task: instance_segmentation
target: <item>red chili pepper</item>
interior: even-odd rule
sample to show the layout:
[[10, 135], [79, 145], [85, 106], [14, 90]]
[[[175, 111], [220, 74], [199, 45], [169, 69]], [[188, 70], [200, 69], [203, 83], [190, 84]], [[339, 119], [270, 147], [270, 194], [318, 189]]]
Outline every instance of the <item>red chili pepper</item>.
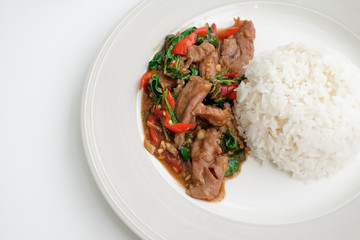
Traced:
[[169, 104], [173, 111], [175, 108], [175, 104], [176, 104], [175, 100], [172, 95], [170, 91], [168, 91], [167, 94], [167, 100]]
[[156, 72], [156, 70], [150, 70], [152, 71], [148, 71], [144, 73], [140, 81], [139, 87], [139, 91], [141, 89], [148, 83], [149, 79], [151, 79]]
[[176, 159], [173, 159], [175, 158], [168, 156], [170, 155], [166, 153], [166, 151], [162, 153], [162, 155], [164, 158], [164, 159], [167, 163], [178, 171], [181, 172], [183, 171], [183, 167], [180, 164], [176, 163]]
[[238, 92], [234, 91], [232, 92], [228, 95], [227, 99], [231, 100], [235, 100], [237, 97], [237, 93]]
[[168, 124], [163, 123], [165, 127], [172, 131], [173, 132], [177, 133], [181, 133], [186, 131], [196, 126], [196, 124], [190, 124], [182, 123], [170, 124], [166, 123]]
[[188, 47], [194, 45], [197, 37], [197, 34], [194, 32], [192, 33], [186, 37], [177, 42], [171, 51], [172, 54], [180, 55], [182, 56], [186, 56]]
[[193, 33], [195, 33], [201, 36], [206, 36], [204, 35], [208, 34], [208, 28], [206, 27], [200, 27], [202, 28], [198, 28], [193, 31]]
[[161, 110], [161, 107], [158, 103], [155, 107], [155, 119], [158, 120], [162, 118], [160, 117], [163, 117], [164, 110]]
[[186, 131], [196, 126], [196, 124], [179, 123], [171, 124], [169, 122], [171, 119], [169, 112], [166, 109], [165, 114], [165, 115], [161, 120], [163, 125], [168, 129], [175, 133], [181, 133]]
[[239, 72], [234, 72], [236, 73], [231, 73], [225, 74], [223, 75], [229, 78], [235, 78], [238, 73]]
[[234, 83], [231, 85], [221, 85], [220, 88], [221, 86], [221, 91], [219, 97], [224, 97], [232, 93], [234, 90], [235, 89], [237, 88], [239, 84], [238, 83]]
[[212, 30], [215, 35], [217, 35], [217, 27], [215, 23], [214, 22], [211, 26]]
[[[161, 140], [160, 136], [158, 134], [154, 129], [149, 127], [148, 129], [149, 131], [150, 136], [153, 142], [157, 148], [159, 148]], [[153, 115], [149, 115], [148, 117], [148, 121], [154, 124], [156, 124], [156, 121], [154, 116]]]
[[231, 28], [223, 29], [219, 30], [217, 34], [218, 39], [221, 40], [225, 39], [236, 33], [239, 29], [239, 27], [229, 27]]

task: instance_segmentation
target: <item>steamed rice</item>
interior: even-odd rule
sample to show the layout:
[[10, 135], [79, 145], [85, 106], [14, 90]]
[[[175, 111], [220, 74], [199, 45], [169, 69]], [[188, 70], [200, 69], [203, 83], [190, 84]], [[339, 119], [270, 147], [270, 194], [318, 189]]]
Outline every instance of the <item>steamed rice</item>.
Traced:
[[310, 179], [328, 176], [340, 170], [356, 153], [360, 146], [360, 72], [358, 68], [345, 58], [332, 50], [301, 44], [290, 44], [262, 54], [254, 58], [246, 68], [247, 81], [240, 84], [234, 107], [234, 111], [239, 127], [239, 131], [243, 136], [250, 149], [249, 155], [259, 160], [274, 163], [278, 168], [289, 172], [295, 177], [303, 179]]

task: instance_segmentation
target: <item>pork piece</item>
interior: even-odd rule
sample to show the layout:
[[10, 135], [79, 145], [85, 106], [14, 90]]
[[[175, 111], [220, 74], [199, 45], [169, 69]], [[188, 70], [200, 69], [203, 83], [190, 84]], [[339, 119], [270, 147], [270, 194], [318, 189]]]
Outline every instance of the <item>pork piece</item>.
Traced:
[[239, 53], [238, 49], [239, 50], [236, 39], [232, 36], [228, 38], [223, 40], [223, 42], [221, 46], [221, 57], [233, 57], [236, 53], [240, 54]]
[[216, 76], [217, 73], [216, 66], [217, 65], [219, 60], [219, 56], [218, 51], [213, 51], [212, 53], [201, 61], [199, 65], [199, 74], [206, 79], [212, 78]]
[[188, 48], [187, 59], [188, 59], [192, 62], [198, 62], [202, 61], [202, 60], [213, 52], [215, 51], [215, 47], [210, 43], [206, 41], [204, 42], [198, 46], [196, 45], [191, 46]]
[[159, 76], [159, 80], [161, 85], [164, 89], [169, 89], [170, 91], [178, 85], [177, 81], [168, 77], [164, 74], [162, 70], [158, 70], [157, 72]]
[[[190, 76], [189, 81], [179, 95], [176, 102], [175, 112], [178, 118], [179, 122], [184, 123], [195, 123], [195, 116], [192, 114], [194, 109], [198, 104], [202, 102], [210, 90], [212, 86], [212, 84], [206, 80], [198, 76]], [[175, 140], [174, 138], [175, 145], [179, 147], [184, 143], [185, 137], [185, 133], [175, 134]]]
[[192, 168], [192, 182], [189, 186], [187, 193], [191, 196], [195, 198], [206, 200], [211, 200], [215, 198], [219, 195], [222, 182], [225, 173], [228, 168], [228, 156], [224, 155], [219, 155], [222, 151], [220, 146], [220, 142], [221, 132], [220, 132], [213, 128], [211, 128], [206, 131], [205, 135], [201, 138], [197, 137], [191, 146]]
[[252, 21], [240, 21], [240, 19], [236, 19], [234, 26], [238, 26], [239, 28], [238, 32], [233, 35], [234, 36], [224, 40], [221, 46], [220, 57], [219, 63], [221, 64], [223, 68], [229, 68], [229, 72], [237, 72], [240, 76], [245, 73], [244, 66], [247, 65], [254, 55], [254, 49], [255, 29]]
[[194, 115], [207, 120], [213, 125], [216, 126], [224, 126], [227, 122], [229, 115], [230, 117], [231, 112], [231, 108], [229, 103], [225, 103], [224, 105], [224, 109], [223, 109], [216, 107], [211, 106], [207, 106], [202, 103], [199, 103], [195, 108], [193, 112]]

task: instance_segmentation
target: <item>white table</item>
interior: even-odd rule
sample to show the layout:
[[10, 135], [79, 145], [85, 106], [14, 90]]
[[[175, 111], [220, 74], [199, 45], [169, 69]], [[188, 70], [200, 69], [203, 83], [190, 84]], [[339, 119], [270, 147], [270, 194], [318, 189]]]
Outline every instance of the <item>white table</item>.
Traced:
[[98, 51], [109, 34], [122, 17], [140, 1], [133, 0], [47, 1], [43, 0], [21, 1], [2, 0], [0, 5], [0, 159], [2, 164], [0, 168], [0, 240], [27, 239], [45, 240], [52, 239], [97, 239], [139, 239], [114, 213], [102, 196], [90, 172], [83, 149], [80, 126], [80, 114], [82, 93], [88, 70]]

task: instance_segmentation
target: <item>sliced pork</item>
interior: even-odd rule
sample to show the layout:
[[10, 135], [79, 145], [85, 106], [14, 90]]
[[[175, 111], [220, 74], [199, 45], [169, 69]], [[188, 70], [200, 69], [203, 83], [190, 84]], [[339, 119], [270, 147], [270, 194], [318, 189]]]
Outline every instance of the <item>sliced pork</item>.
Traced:
[[189, 60], [190, 58], [192, 62], [199, 62], [201, 61], [215, 51], [215, 47], [210, 43], [206, 41], [204, 42], [198, 46], [196, 45], [190, 46], [188, 49], [187, 57]]
[[[223, 68], [228, 68], [230, 72], [237, 72], [240, 76], [244, 74], [245, 71], [243, 67], [248, 64], [251, 59], [253, 58], [254, 54], [254, 49], [255, 29], [252, 21], [241, 21], [240, 19], [236, 19], [234, 26], [238, 26], [239, 28], [238, 32], [234, 34], [234, 36], [230, 38], [224, 40], [221, 49], [220, 58], [219, 62]], [[236, 40], [236, 45], [234, 44]]]
[[[196, 106], [203, 101], [206, 96], [210, 90], [212, 86], [212, 84], [206, 80], [198, 76], [190, 76], [189, 81], [181, 92], [177, 99], [176, 104], [175, 112], [178, 118], [179, 122], [184, 123], [195, 123], [195, 116], [193, 115], [193, 111]], [[174, 138], [175, 144], [179, 147], [184, 143], [184, 139], [185, 133], [180, 133], [175, 135], [175, 140]]]
[[201, 61], [199, 65], [199, 74], [206, 79], [212, 78], [215, 77], [218, 72], [216, 69], [216, 65], [218, 64], [219, 59], [219, 55], [217, 51], [215, 51]]
[[213, 125], [216, 126], [224, 126], [227, 122], [229, 115], [230, 117], [231, 111], [230, 105], [229, 103], [225, 103], [224, 105], [224, 109], [223, 109], [216, 107], [204, 105], [203, 103], [199, 103], [195, 108], [193, 112], [194, 115], [207, 120]]
[[[199, 133], [196, 139], [191, 146], [192, 168], [192, 182], [187, 192], [191, 196], [195, 198], [207, 200], [211, 200], [215, 198], [219, 195], [222, 182], [225, 173], [228, 168], [228, 157], [225, 155], [221, 156], [222, 151], [220, 144], [221, 133], [214, 128], [210, 128], [204, 133]], [[198, 136], [201, 134], [201, 137]]]

